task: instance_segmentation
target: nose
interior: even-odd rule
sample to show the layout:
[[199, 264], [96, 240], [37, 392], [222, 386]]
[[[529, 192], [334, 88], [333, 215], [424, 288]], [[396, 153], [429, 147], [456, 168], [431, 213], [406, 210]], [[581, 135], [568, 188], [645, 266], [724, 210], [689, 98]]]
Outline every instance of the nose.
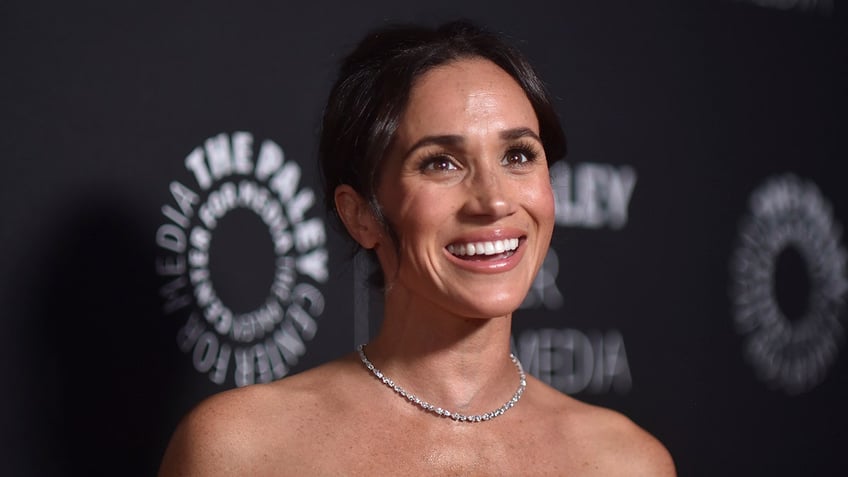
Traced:
[[467, 186], [468, 195], [462, 211], [469, 216], [494, 220], [510, 215], [514, 212], [515, 202], [512, 196], [513, 192], [506, 179], [500, 171], [486, 168], [475, 171]]

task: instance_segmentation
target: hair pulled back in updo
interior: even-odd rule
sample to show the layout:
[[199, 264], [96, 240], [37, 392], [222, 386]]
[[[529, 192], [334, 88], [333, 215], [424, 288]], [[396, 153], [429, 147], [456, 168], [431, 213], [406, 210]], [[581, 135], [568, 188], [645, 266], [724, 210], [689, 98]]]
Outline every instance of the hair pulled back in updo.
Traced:
[[[378, 219], [382, 221], [391, 235], [397, 238], [382, 215], [376, 196], [383, 161], [396, 132], [413, 86], [419, 76], [438, 66], [464, 58], [482, 58], [493, 62], [514, 78], [524, 91], [538, 118], [542, 143], [549, 164], [563, 157], [566, 151], [565, 137], [545, 85], [525, 57], [497, 35], [483, 30], [467, 21], [455, 21], [436, 28], [416, 26], [391, 26], [371, 31], [342, 62], [338, 77], [330, 93], [324, 113], [319, 146], [319, 162], [324, 181], [325, 205], [330, 215], [335, 215], [334, 191], [339, 185], [348, 184], [369, 202]], [[372, 279], [373, 284], [383, 286], [382, 273]]]

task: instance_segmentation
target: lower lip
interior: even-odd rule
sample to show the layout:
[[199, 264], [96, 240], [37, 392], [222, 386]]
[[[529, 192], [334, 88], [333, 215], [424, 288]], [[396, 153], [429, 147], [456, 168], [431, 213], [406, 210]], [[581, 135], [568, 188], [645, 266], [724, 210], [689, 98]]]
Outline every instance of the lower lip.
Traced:
[[518, 248], [514, 250], [512, 254], [505, 256], [499, 255], [488, 258], [469, 260], [462, 259], [452, 254], [445, 249], [444, 252], [453, 263], [465, 269], [480, 273], [501, 273], [511, 270], [517, 266], [523, 255], [525, 248], [524, 244], [526, 240], [520, 238]]

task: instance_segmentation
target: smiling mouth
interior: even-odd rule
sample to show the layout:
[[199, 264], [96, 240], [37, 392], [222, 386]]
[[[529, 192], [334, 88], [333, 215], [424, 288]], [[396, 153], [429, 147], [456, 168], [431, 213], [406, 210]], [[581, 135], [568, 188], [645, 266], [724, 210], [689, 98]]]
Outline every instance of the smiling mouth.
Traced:
[[501, 240], [450, 244], [446, 247], [449, 253], [459, 258], [466, 260], [477, 260], [499, 258], [506, 258], [514, 254], [520, 243], [518, 238], [513, 238]]

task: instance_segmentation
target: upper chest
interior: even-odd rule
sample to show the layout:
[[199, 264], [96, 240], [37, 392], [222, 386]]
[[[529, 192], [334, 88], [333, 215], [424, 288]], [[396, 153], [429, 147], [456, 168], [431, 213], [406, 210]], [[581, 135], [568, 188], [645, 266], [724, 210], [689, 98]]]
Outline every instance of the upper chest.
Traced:
[[388, 419], [376, 422], [342, 424], [321, 429], [318, 433], [303, 436], [301, 455], [304, 473], [311, 475], [431, 475], [435, 476], [474, 475], [498, 476], [505, 475], [592, 475], [591, 470], [596, 467], [586, 452], [568, 442], [569, 438], [542, 424], [522, 423], [501, 426], [482, 424], [455, 423], [439, 419], [435, 425], [403, 425]]

